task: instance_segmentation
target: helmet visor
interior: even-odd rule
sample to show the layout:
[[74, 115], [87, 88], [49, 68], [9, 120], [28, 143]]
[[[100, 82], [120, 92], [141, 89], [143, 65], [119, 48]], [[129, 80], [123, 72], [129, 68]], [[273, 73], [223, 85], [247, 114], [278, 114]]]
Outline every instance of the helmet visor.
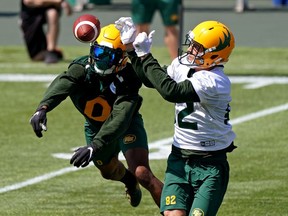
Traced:
[[91, 47], [91, 55], [94, 60], [96, 65], [99, 69], [104, 70], [111, 68], [113, 65], [117, 65], [122, 55], [122, 50], [120, 49], [114, 49], [96, 44], [92, 46]]

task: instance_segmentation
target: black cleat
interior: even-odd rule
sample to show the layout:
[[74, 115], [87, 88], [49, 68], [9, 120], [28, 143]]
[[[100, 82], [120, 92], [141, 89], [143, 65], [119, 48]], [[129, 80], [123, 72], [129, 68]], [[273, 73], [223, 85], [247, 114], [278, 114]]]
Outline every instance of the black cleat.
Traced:
[[131, 206], [133, 207], [137, 207], [140, 204], [142, 196], [142, 193], [138, 183], [137, 183], [136, 187], [131, 189], [125, 188], [126, 190], [126, 196], [129, 201]]

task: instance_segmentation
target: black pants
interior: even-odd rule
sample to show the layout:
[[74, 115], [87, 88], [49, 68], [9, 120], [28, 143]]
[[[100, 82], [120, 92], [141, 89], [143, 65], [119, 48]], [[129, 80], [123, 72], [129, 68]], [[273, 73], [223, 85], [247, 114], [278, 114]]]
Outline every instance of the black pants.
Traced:
[[46, 36], [44, 30], [44, 26], [46, 23], [46, 17], [45, 12], [37, 14], [20, 13], [20, 17], [21, 21], [20, 27], [23, 33], [23, 38], [25, 42], [30, 58], [33, 59], [36, 55], [42, 51], [46, 51], [47, 47]]

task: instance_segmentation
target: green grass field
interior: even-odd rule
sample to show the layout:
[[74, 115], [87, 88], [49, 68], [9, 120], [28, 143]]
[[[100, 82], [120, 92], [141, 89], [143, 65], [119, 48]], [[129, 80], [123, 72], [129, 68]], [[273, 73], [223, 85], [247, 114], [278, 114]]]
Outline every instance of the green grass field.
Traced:
[[[143, 189], [143, 199], [138, 208], [131, 208], [125, 198], [124, 188], [122, 184], [102, 179], [97, 169], [92, 166], [84, 169], [74, 169], [67, 159], [54, 158], [52, 154], [61, 153], [71, 154], [73, 148], [84, 144], [83, 123], [85, 119], [75, 110], [69, 98], [52, 112], [48, 114], [48, 130], [41, 139], [37, 138], [28, 122], [43, 94], [49, 82], [11, 82], [0, 80], [0, 111], [0, 156], [1, 160], [0, 173], [0, 215], [47, 216], [95, 215], [116, 216], [147, 216], [160, 215], [148, 192]], [[232, 80], [232, 108], [231, 117], [237, 137], [235, 143], [238, 147], [229, 157], [231, 169], [231, 176], [228, 190], [223, 203], [219, 211], [219, 216], [236, 216], [251, 215], [255, 216], [274, 215], [281, 216], [288, 215], [288, 150], [287, 146], [288, 135], [287, 131], [288, 125], [288, 63], [288, 49], [260, 48], [242, 48], [236, 48], [225, 70]], [[48, 65], [30, 62], [23, 47], [3, 46], [0, 49], [0, 75], [26, 74], [58, 74], [67, 68], [68, 64], [74, 57], [86, 54], [87, 47], [63, 47], [66, 61], [55, 65]], [[143, 115], [150, 143], [159, 140], [171, 137], [173, 132], [174, 106], [162, 99], [155, 90], [142, 88], [140, 94], [145, 98], [141, 111]], [[155, 174], [163, 180], [167, 159], [151, 160], [151, 166]], [[164, 48], [153, 48], [153, 52], [161, 64], [169, 64], [169, 58], [167, 52]], [[242, 81], [237, 80], [241, 76], [248, 76]], [[255, 84], [253, 88], [247, 88], [247, 84]], [[265, 78], [258, 81], [260, 76]], [[157, 151], [157, 147], [150, 150]]]

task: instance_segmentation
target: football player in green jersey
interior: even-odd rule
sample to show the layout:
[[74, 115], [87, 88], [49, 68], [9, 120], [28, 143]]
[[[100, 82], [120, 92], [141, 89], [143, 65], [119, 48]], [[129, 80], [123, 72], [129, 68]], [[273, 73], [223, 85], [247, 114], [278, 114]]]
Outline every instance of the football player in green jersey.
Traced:
[[[38, 137], [42, 137], [42, 130], [47, 131], [47, 121], [46, 114], [51, 111], [69, 96], [77, 110], [85, 117], [85, 135], [87, 145], [79, 148], [75, 151], [70, 161], [70, 163], [77, 167], [84, 167], [88, 165], [91, 160], [99, 170], [104, 179], [119, 181], [125, 184], [127, 197], [133, 207], [138, 206], [141, 200], [141, 191], [138, 182], [150, 192], [156, 204], [160, 206], [160, 197], [163, 184], [159, 179], [154, 176], [149, 166], [147, 137], [141, 114], [138, 112], [142, 102], [142, 98], [138, 93], [139, 89], [142, 85], [131, 65], [127, 60], [126, 47], [121, 42], [119, 30], [115, 28], [115, 24], [111, 24], [102, 28], [99, 36], [94, 43], [90, 44], [90, 55], [81, 57], [76, 59], [69, 65], [68, 70], [57, 76], [48, 88], [36, 111], [30, 120], [33, 129]], [[118, 153], [122, 151], [126, 159], [128, 166], [128, 170], [118, 158]]]
[[229, 166], [226, 153], [232, 151], [236, 148], [233, 143], [236, 136], [229, 121], [231, 94], [231, 83], [224, 71], [224, 65], [228, 60], [235, 45], [234, 36], [228, 27], [217, 21], [211, 20], [202, 22], [186, 34], [186, 50], [179, 52], [178, 58], [174, 59], [168, 67], [162, 68], [150, 52], [153, 31], [147, 36], [146, 31], [134, 36], [135, 27], [129, 17], [123, 17], [115, 22], [117, 27], [121, 32], [121, 38], [127, 50], [134, 69], [145, 85], [156, 89], [164, 99], [175, 104], [175, 117], [172, 150], [168, 158], [164, 184], [161, 197], [161, 213], [166, 216], [184, 216], [188, 215], [211, 216], [216, 215], [226, 192], [229, 180]]

